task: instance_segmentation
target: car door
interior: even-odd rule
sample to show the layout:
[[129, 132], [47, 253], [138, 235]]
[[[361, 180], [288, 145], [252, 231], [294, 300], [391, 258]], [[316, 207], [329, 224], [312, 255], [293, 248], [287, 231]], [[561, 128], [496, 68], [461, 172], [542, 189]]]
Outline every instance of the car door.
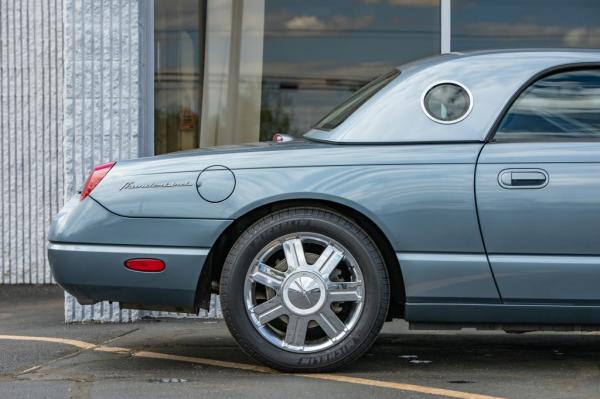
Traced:
[[555, 72], [534, 82], [521, 93], [507, 111], [492, 140], [482, 149], [476, 170], [476, 197], [482, 233], [489, 259], [502, 299], [505, 303], [589, 305], [600, 304], [600, 68], [580, 68]]

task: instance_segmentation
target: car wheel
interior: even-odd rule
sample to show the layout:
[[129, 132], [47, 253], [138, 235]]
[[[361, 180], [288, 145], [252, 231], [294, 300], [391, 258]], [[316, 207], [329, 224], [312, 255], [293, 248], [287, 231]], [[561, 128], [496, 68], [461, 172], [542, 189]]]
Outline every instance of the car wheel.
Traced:
[[341, 367], [357, 359], [372, 345], [383, 324], [389, 304], [389, 281], [382, 257], [373, 241], [357, 224], [340, 214], [316, 208], [292, 208], [268, 215], [251, 226], [237, 240], [227, 257], [221, 274], [220, 297], [224, 318], [232, 334], [243, 350], [257, 360], [281, 371], [323, 371]]

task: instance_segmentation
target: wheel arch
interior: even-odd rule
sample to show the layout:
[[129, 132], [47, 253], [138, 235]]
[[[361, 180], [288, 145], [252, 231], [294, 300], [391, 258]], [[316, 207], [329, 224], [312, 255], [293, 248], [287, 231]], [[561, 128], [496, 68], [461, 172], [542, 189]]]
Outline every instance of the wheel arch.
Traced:
[[297, 198], [293, 199], [280, 199], [262, 203], [251, 208], [247, 208], [237, 214], [234, 221], [222, 232], [215, 242], [210, 251], [199, 279], [196, 295], [196, 309], [202, 308], [209, 309], [211, 293], [218, 293], [220, 276], [226, 258], [232, 246], [243, 232], [254, 223], [263, 217], [271, 213], [286, 209], [298, 207], [312, 207], [332, 211], [352, 220], [365, 230], [377, 246], [384, 260], [390, 281], [390, 287], [391, 297], [387, 320], [404, 316], [405, 288], [400, 266], [393, 246], [382, 228], [372, 219], [356, 208], [346, 204], [328, 199], [316, 198]]

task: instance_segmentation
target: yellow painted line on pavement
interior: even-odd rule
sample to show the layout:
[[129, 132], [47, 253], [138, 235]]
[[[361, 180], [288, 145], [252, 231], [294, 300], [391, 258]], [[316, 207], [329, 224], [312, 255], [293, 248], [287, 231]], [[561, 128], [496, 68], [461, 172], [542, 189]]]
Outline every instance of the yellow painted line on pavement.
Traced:
[[94, 348], [93, 349], [94, 351], [111, 353], [122, 354], [126, 354], [128, 355], [132, 353], [132, 350], [127, 348], [117, 347], [107, 346], [101, 345]]
[[[90, 350], [107, 353], [126, 354], [134, 357], [163, 360], [167, 360], [218, 367], [250, 371], [262, 373], [277, 374], [278, 372], [270, 368], [251, 364], [218, 360], [205, 358], [168, 354], [142, 350], [138, 351], [127, 348], [99, 345], [78, 340], [52, 337], [5, 335], [0, 335], [0, 340], [31, 341], [55, 343], [73, 346], [85, 350]], [[498, 397], [419, 385], [399, 383], [363, 378], [323, 373], [315, 373], [313, 374], [289, 374], [291, 375], [305, 378], [383, 388], [432, 395], [461, 399], [505, 399]]]
[[131, 353], [135, 357], [177, 361], [226, 368], [237, 369], [265, 373], [279, 373], [276, 371], [267, 367], [249, 364], [235, 362], [225, 361], [204, 358], [166, 354], [157, 352], [141, 351], [136, 351]]
[[299, 376], [316, 379], [362, 385], [406, 391], [447, 397], [451, 398], [468, 399], [504, 399], [502, 398], [479, 394], [469, 393], [465, 392], [425, 386], [392, 382], [377, 380], [333, 374], [294, 374]]
[[4, 340], [27, 341], [34, 341], [56, 343], [74, 346], [81, 349], [92, 349], [98, 346], [94, 344], [78, 340], [59, 338], [50, 337], [28, 336], [6, 335], [0, 335], [0, 339]]

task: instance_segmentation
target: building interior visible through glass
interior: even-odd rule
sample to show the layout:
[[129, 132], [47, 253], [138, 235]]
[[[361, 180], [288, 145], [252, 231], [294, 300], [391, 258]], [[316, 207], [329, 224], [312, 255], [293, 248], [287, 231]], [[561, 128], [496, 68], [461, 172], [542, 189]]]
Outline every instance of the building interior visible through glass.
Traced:
[[[264, 140], [270, 140], [276, 132], [300, 136], [353, 92], [375, 77], [406, 61], [439, 53], [439, 1], [427, 0], [417, 6], [386, 1], [342, 0], [277, 0], [213, 1], [201, 2], [190, 0], [155, 0], [155, 154], [201, 146]], [[200, 121], [201, 117], [243, 119], [248, 111], [257, 112], [255, 126], [238, 125], [234, 122]], [[261, 65], [250, 73], [243, 71], [253, 62], [246, 57], [262, 51]], [[243, 86], [251, 79], [257, 80], [258, 95], [247, 95]], [[239, 84], [238, 102], [226, 98], [232, 91], [226, 84]], [[206, 60], [202, 33], [206, 30]], [[223, 13], [228, 4], [230, 14]], [[203, 80], [200, 75], [206, 63]], [[206, 18], [201, 14], [206, 6]], [[254, 108], [244, 103], [256, 103]], [[202, 97], [203, 81], [206, 86]]]
[[[375, 77], [405, 62], [440, 53], [440, 0], [155, 0], [155, 153], [218, 145], [270, 140], [276, 132], [300, 136], [359, 88]], [[455, 51], [486, 48], [514, 47], [600, 47], [600, 0], [511, 0], [499, 1], [451, 0], [451, 49]]]
[[199, 147], [200, 127], [199, 122], [202, 96], [203, 30], [202, 4], [196, 0], [156, 0], [155, 5], [155, 37], [154, 60], [155, 98], [154, 147], [157, 154], [195, 148]]

